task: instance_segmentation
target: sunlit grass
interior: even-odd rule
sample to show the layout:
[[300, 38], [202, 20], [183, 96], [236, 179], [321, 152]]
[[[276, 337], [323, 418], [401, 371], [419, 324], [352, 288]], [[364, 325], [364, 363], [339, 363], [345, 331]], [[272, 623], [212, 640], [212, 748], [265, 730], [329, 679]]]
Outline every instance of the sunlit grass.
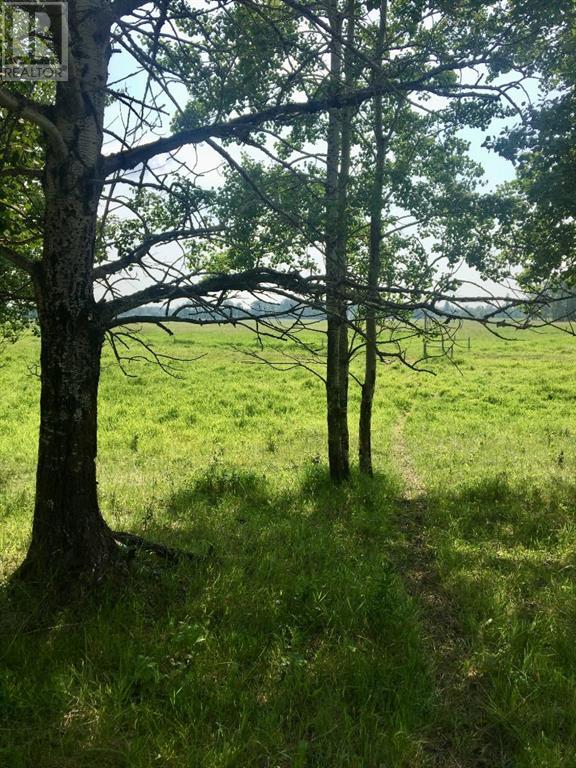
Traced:
[[[4, 590], [0, 629], [0, 766], [292, 766], [353, 767], [481, 765], [480, 744], [493, 766], [571, 766], [576, 749], [575, 567], [576, 363], [574, 340], [560, 333], [530, 334], [507, 344], [470, 327], [454, 357], [458, 369], [446, 361], [432, 363], [437, 376], [418, 374], [393, 366], [382, 367], [375, 416], [375, 481], [354, 480], [336, 491], [326, 482], [323, 383], [303, 370], [280, 373], [249, 363], [237, 348], [256, 344], [251, 333], [229, 329], [180, 330], [173, 339], [150, 333], [159, 350], [182, 357], [206, 356], [182, 367], [178, 380], [152, 367], [130, 366], [134, 378], [124, 378], [107, 352], [104, 362], [100, 410], [100, 499], [109, 524], [211, 557], [173, 568], [140, 556], [90, 601], [54, 610], [23, 594]], [[23, 556], [31, 522], [37, 425], [36, 339], [26, 339], [9, 349], [0, 368], [0, 546], [2, 576], [6, 580]], [[388, 451], [398, 418], [404, 418], [404, 440], [422, 484], [425, 533], [443, 589], [451, 601], [463, 642], [454, 673], [464, 681], [465, 694], [453, 700], [437, 688], [445, 661], [430, 641], [426, 606], [409, 595], [404, 570], [406, 548], [413, 546], [401, 522], [416, 507], [400, 502], [403, 480]], [[355, 432], [359, 393], [353, 384], [351, 426]]]
[[462, 675], [472, 674], [481, 705], [485, 739], [501, 745], [503, 763], [512, 766], [571, 766], [576, 752], [576, 646], [573, 641], [576, 612], [576, 487], [573, 480], [576, 467], [576, 358], [573, 338], [550, 333], [543, 335], [531, 334], [505, 345], [480, 336], [475, 342], [475, 354], [461, 355], [463, 378], [442, 372], [441, 380], [422, 379], [406, 425], [412, 456], [428, 490], [428, 532], [442, 578], [453, 599], [470, 646], [468, 657], [462, 660]]

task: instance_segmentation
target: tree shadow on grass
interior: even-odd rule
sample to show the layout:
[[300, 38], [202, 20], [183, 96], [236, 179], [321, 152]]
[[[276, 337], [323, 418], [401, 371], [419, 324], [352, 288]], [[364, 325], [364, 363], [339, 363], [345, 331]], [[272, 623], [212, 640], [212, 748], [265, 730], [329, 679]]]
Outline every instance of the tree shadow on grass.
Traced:
[[568, 525], [576, 524], [576, 483], [560, 478], [551, 478], [548, 483], [534, 484], [514, 482], [502, 474], [491, 476], [453, 492], [438, 492], [427, 495], [426, 503], [432, 517], [435, 522], [449, 525], [460, 536], [470, 541], [495, 540], [514, 546], [522, 545], [527, 547], [553, 544]]
[[[568, 647], [569, 606], [559, 591], [553, 606], [542, 599], [559, 580], [560, 561], [506, 556], [504, 549], [519, 544], [527, 555], [560, 541], [573, 508], [574, 486], [567, 483], [549, 491], [519, 488], [500, 477], [467, 488], [400, 502], [398, 485], [391, 477], [353, 478], [351, 483], [334, 489], [323, 466], [315, 464], [283, 489], [262, 475], [219, 464], [187, 479], [135, 533], [202, 554], [212, 544], [217, 556], [167, 567], [150, 555], [137, 555], [124, 574], [88, 597], [52, 611], [25, 594], [0, 593], [0, 764], [10, 766], [108, 766], [191, 765], [412, 766], [445, 765], [452, 747], [436, 754], [427, 748], [437, 730], [451, 728], [465, 748], [471, 713], [453, 710], [440, 715], [433, 677], [434, 655], [423, 640], [422, 607], [407, 595], [398, 551], [403, 537], [398, 528], [399, 516], [419, 515], [418, 524], [435, 530], [436, 564], [458, 609], [469, 652], [460, 671], [473, 670], [481, 694], [474, 702], [484, 710], [478, 719], [494, 747], [491, 765], [510, 766], [524, 747], [520, 732], [544, 733], [550, 742], [571, 731], [568, 683], [574, 653]], [[516, 614], [502, 598], [505, 579], [513, 579]], [[547, 649], [550, 677], [546, 682], [538, 642]], [[571, 575], [562, 570], [563, 585]], [[556, 695], [557, 705], [544, 704]]]
[[334, 490], [323, 467], [312, 465], [306, 475], [281, 488], [262, 476], [221, 465], [188, 479], [137, 533], [186, 549], [213, 544], [217, 557], [168, 567], [146, 555], [136, 556], [124, 577], [102, 587], [95, 598], [68, 606], [44, 624], [21, 630], [30, 605], [2, 596], [0, 698], [4, 744], [0, 749], [1, 764], [55, 766], [150, 765], [255, 766], [278, 765], [323, 766], [420, 765], [423, 758], [423, 735], [433, 696], [428, 660], [422, 648], [417, 612], [390, 560], [396, 487], [391, 478], [353, 479], [350, 484]]
[[474, 754], [470, 736], [474, 730], [478, 734], [476, 750], [489, 756], [488, 763], [472, 759], [470, 765], [568, 765], [576, 749], [576, 718], [573, 705], [573, 693], [576, 680], [576, 653], [572, 633], [576, 618], [576, 586], [573, 576], [575, 564], [573, 543], [576, 532], [576, 484], [560, 478], [551, 478], [550, 483], [516, 483], [501, 474], [453, 491], [446, 489], [403, 503], [403, 514], [418, 516], [431, 553], [438, 583], [455, 614], [455, 625], [462, 641], [450, 663], [458, 670], [469, 708], [452, 709], [455, 734], [468, 758]]

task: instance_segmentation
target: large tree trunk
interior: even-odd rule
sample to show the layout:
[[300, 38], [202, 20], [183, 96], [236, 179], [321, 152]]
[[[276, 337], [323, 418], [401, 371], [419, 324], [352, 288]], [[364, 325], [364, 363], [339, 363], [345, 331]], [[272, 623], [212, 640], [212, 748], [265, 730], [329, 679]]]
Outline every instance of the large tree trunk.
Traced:
[[[382, 198], [386, 144], [383, 134], [383, 117], [382, 96], [378, 95], [373, 98], [374, 120], [374, 136], [376, 153], [373, 184], [371, 194], [369, 258], [367, 281], [368, 287], [368, 299], [375, 304], [378, 298], [378, 288], [381, 264], [380, 252], [382, 237]], [[373, 472], [372, 457], [372, 421], [373, 403], [377, 373], [377, 320], [374, 307], [369, 304], [366, 309], [366, 345], [364, 378], [362, 386], [359, 425], [359, 463], [360, 471], [371, 476]], [[387, 24], [387, 0], [382, 0], [380, 8], [380, 20], [374, 60], [382, 66]]]
[[92, 277], [98, 204], [102, 185], [101, 161], [102, 129], [107, 71], [110, 19], [93, 0], [78, 0], [70, 5], [71, 54], [77, 64], [69, 82], [58, 83], [54, 121], [67, 148], [67, 156], [48, 150], [44, 175], [45, 213], [43, 258], [34, 274], [41, 334], [41, 414], [36, 493], [32, 539], [21, 574], [43, 579], [51, 575], [70, 579], [79, 575], [98, 576], [106, 569], [116, 550], [115, 542], [99, 511], [95, 463], [97, 448], [97, 404], [101, 349], [104, 335], [93, 295]]
[[58, 311], [41, 311], [40, 319], [42, 333], [41, 364], [42, 368], [41, 413], [34, 521], [31, 542], [22, 573], [35, 577], [58, 576], [71, 577], [80, 574], [97, 577], [105, 571], [117, 549], [112, 534], [103, 520], [98, 506], [96, 473], [97, 435], [97, 405], [102, 335], [86, 312], [74, 314], [61, 304]]

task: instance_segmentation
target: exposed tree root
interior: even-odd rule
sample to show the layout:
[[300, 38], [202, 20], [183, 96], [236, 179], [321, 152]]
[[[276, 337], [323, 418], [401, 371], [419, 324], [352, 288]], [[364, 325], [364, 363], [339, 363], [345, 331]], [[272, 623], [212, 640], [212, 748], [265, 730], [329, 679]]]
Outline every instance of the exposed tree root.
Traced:
[[195, 562], [204, 560], [212, 555], [213, 551], [211, 547], [207, 555], [200, 555], [164, 545], [143, 538], [133, 533], [118, 531], [113, 531], [112, 533], [115, 540], [119, 543], [127, 547], [133, 552], [142, 551], [152, 553], [166, 560], [173, 562], [184, 560]]

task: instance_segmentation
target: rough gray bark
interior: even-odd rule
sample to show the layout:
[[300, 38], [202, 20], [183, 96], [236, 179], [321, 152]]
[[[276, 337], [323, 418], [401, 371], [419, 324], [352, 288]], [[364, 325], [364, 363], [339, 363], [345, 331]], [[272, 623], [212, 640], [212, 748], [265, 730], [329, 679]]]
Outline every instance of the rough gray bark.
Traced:
[[45, 578], [47, 574], [66, 574], [69, 578], [75, 573], [97, 575], [105, 570], [116, 550], [112, 534], [102, 518], [98, 505], [95, 461], [97, 446], [97, 403], [101, 348], [104, 334], [93, 297], [92, 278], [97, 211], [102, 182], [101, 155], [104, 98], [109, 52], [108, 44], [111, 21], [101, 3], [90, 0], [78, 0], [70, 5], [72, 58], [76, 63], [69, 82], [59, 83], [52, 119], [66, 146], [65, 156], [48, 148], [44, 176], [45, 210], [43, 259], [34, 272], [41, 337], [41, 410], [35, 510], [31, 543], [21, 573]]
[[[383, 134], [383, 119], [382, 96], [378, 95], [373, 98], [374, 119], [373, 126], [376, 152], [373, 184], [371, 192], [370, 215], [369, 258], [367, 281], [368, 297], [376, 302], [378, 295], [378, 288], [381, 261], [380, 252], [382, 237], [382, 198], [386, 144]], [[368, 304], [366, 311], [366, 343], [364, 377], [362, 387], [359, 423], [359, 463], [360, 471], [369, 475], [373, 475], [372, 454], [372, 421], [373, 403], [377, 373], [377, 321], [374, 307]], [[375, 59], [380, 65], [383, 60], [387, 21], [387, 0], [382, 0], [380, 8], [380, 21], [376, 46]]]
[[105, 571], [116, 550], [112, 536], [100, 513], [98, 505], [95, 461], [97, 450], [97, 402], [102, 336], [86, 314], [70, 315], [62, 305], [58, 318], [51, 312], [41, 314], [42, 340], [41, 414], [34, 521], [31, 542], [22, 572], [34, 576], [86, 574], [97, 576]]

